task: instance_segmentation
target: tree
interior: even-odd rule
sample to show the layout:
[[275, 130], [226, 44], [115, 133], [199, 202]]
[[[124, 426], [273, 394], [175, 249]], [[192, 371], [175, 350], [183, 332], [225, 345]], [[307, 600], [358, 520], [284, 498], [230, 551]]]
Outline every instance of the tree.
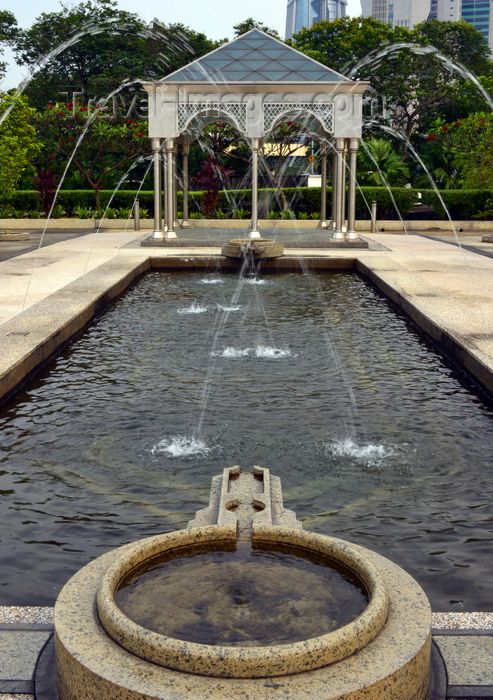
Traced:
[[[15, 41], [16, 61], [34, 70], [44, 60], [43, 66], [35, 74], [26, 92], [34, 106], [43, 110], [48, 103], [60, 101], [60, 93], [81, 92], [92, 98], [105, 97], [128, 81], [153, 80], [161, 78], [215, 48], [217, 43], [211, 41], [203, 34], [187, 28], [180, 24], [164, 25], [157, 20], [147, 24], [136, 15], [119, 9], [116, 0], [85, 0], [75, 6], [62, 4], [61, 12], [42, 13], [30, 29], [19, 32]], [[61, 53], [56, 53], [57, 47], [72, 42]]]
[[409, 170], [407, 166], [403, 161], [400, 155], [395, 152], [390, 142], [381, 138], [370, 138], [362, 142], [361, 147], [358, 153], [358, 180], [361, 185], [371, 185], [375, 186], [390, 185], [397, 186], [405, 184], [409, 178]]
[[438, 118], [432, 123], [430, 132], [425, 138], [424, 145], [418, 150], [423, 165], [418, 164], [416, 169], [418, 174], [414, 178], [415, 187], [432, 188], [431, 176], [435, 185], [440, 189], [456, 189], [460, 187], [460, 178], [456, 162], [456, 150], [448, 140], [436, 137], [436, 132], [441, 136], [448, 131], [445, 120], [442, 118]]
[[43, 143], [43, 163], [49, 163], [51, 167], [58, 159], [63, 164], [72, 157], [72, 167], [76, 169], [94, 192], [96, 208], [100, 208], [100, 199], [99, 192], [108, 182], [109, 177], [121, 176], [129, 165], [142, 154], [149, 151], [149, 141], [138, 122], [132, 119], [122, 120], [104, 112], [104, 108], [90, 111], [79, 103], [69, 104], [71, 112], [67, 112], [66, 104], [57, 103], [49, 106], [44, 112], [37, 115], [36, 120], [38, 131]]
[[320, 22], [310, 29], [304, 29], [292, 37], [292, 46], [350, 78], [370, 81], [370, 88], [366, 96], [380, 101], [380, 113], [372, 116], [374, 125], [381, 123], [391, 127], [404, 137], [404, 156], [407, 156], [407, 146], [415, 130], [425, 130], [427, 126], [445, 107], [454, 103], [460, 90], [470, 79], [468, 74], [455, 69], [454, 64], [461, 63], [470, 71], [486, 74], [491, 70], [488, 45], [483, 36], [471, 25], [465, 22], [441, 22], [433, 20], [419, 24], [412, 30], [401, 27], [392, 28], [374, 18], [340, 18], [332, 22]]
[[243, 34], [253, 29], [257, 29], [266, 33], [276, 38], [277, 39], [281, 39], [277, 31], [257, 21], [250, 17], [244, 21], [232, 26], [235, 33], [235, 37], [241, 36]]
[[290, 121], [281, 123], [275, 127], [269, 135], [267, 141], [262, 148], [262, 154], [265, 156], [275, 157], [277, 162], [275, 168], [269, 170], [269, 174], [278, 192], [283, 210], [288, 212], [289, 206], [283, 188], [283, 180], [289, 159], [302, 147], [311, 140], [305, 128], [294, 122]]
[[433, 143], [437, 147], [450, 150], [454, 157], [454, 165], [458, 172], [458, 179], [463, 188], [480, 189], [490, 189], [493, 181], [493, 113], [478, 112], [451, 124], [436, 123], [435, 128], [427, 135], [427, 141]]
[[36, 132], [31, 122], [34, 115], [34, 110], [28, 106], [26, 98], [21, 97], [17, 100], [15, 106], [6, 118], [2, 122], [2, 116], [15, 100], [15, 96], [4, 93], [0, 93], [0, 146], [0, 191], [3, 197], [7, 197], [12, 193], [19, 178], [31, 159], [38, 153], [40, 146], [36, 140]]
[[[10, 12], [6, 10], [0, 10], [0, 56], [4, 55], [3, 54], [2, 44], [10, 44], [16, 35], [17, 33], [17, 21], [14, 15]], [[5, 72], [6, 66], [5, 62], [0, 62], [0, 79]]]

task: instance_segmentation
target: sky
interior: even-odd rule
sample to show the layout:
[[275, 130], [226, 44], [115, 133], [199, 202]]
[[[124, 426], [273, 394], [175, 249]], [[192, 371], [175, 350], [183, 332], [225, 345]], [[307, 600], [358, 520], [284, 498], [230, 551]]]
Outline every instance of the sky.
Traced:
[[[287, 0], [249, 0], [248, 4], [230, 0], [165, 0], [161, 3], [157, 3], [153, 0], [141, 0], [137, 3], [131, 0], [119, 0], [118, 4], [121, 9], [139, 14], [144, 20], [149, 21], [155, 18], [166, 24], [171, 23], [181, 23], [205, 34], [210, 38], [216, 40], [226, 38], [232, 39], [234, 35], [233, 26], [249, 17], [277, 30], [284, 38]], [[31, 0], [3, 0], [2, 9], [8, 10], [14, 14], [20, 27], [28, 29], [42, 12], [55, 12], [62, 9], [58, 0], [44, 0], [39, 4]], [[26, 76], [16, 64], [10, 51], [5, 50], [3, 60], [9, 63], [9, 72], [0, 86], [3, 89], [14, 87]], [[348, 16], [357, 16], [361, 14], [360, 0], [348, 0], [347, 12]], [[79, 4], [75, 1], [67, 0], [66, 4]]]

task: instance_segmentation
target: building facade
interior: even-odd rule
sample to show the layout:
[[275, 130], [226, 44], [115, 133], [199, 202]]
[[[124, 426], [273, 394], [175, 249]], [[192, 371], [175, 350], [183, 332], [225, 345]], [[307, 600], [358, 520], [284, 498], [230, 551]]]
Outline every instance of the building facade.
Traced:
[[481, 32], [488, 42], [489, 46], [493, 51], [493, 23], [491, 19], [491, 0], [361, 0], [362, 14], [366, 17], [371, 16], [394, 27], [403, 26], [411, 28], [415, 25], [427, 19], [437, 19], [441, 21], [457, 21], [462, 19], [472, 24], [477, 30]]
[[304, 27], [310, 28], [316, 23], [323, 20], [332, 21], [346, 15], [346, 0], [288, 0], [287, 9], [287, 17], [285, 38], [288, 39], [294, 34], [298, 32]]
[[[437, 17], [438, 5], [444, 2], [449, 3], [449, 0], [361, 0], [362, 11], [362, 15], [366, 17], [371, 16], [380, 21], [387, 23], [393, 27], [400, 26], [411, 28], [415, 25], [434, 16]], [[451, 0], [451, 3], [460, 3], [460, 0]]]

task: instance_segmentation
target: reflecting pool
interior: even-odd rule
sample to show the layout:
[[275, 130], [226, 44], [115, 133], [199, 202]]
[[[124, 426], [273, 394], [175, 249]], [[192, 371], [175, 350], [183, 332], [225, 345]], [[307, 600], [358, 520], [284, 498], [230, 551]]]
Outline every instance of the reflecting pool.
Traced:
[[285, 507], [293, 508], [307, 529], [356, 542], [384, 554], [409, 571], [423, 585], [435, 610], [490, 610], [493, 592], [493, 406], [466, 377], [446, 360], [376, 291], [356, 274], [340, 273], [270, 275], [248, 280], [211, 273], [152, 273], [143, 278], [0, 411], [2, 426], [0, 477], [0, 563], [0, 604], [51, 605], [64, 582], [90, 559], [131, 540], [183, 527], [207, 502], [212, 476], [237, 463], [246, 471], [256, 463], [282, 478]]

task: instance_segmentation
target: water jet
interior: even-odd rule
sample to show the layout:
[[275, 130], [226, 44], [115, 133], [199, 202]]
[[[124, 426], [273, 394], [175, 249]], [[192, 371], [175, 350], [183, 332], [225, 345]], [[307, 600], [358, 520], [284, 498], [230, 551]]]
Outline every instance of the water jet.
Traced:
[[[335, 538], [304, 531], [293, 512], [283, 507], [280, 479], [259, 466], [247, 473], [234, 466], [213, 478], [209, 506], [197, 512], [186, 529], [144, 539], [109, 552], [81, 569], [64, 587], [54, 607], [58, 689], [62, 700], [101, 698], [188, 698], [225, 700], [234, 697], [294, 700], [380, 698], [424, 700], [430, 682], [431, 610], [423, 590], [404, 570], [368, 549]], [[228, 569], [227, 594], [212, 602], [197, 589], [182, 602], [190, 617], [215, 618], [218, 626], [242, 628], [243, 620], [253, 613], [253, 598], [263, 598], [262, 582], [267, 563], [261, 558], [257, 560], [258, 586], [248, 587], [252, 579], [240, 559], [245, 548], [268, 555], [273, 563], [293, 573], [291, 557], [311, 560], [322, 579], [335, 570], [344, 577], [346, 590], [357, 588], [367, 596], [354, 617], [315, 632], [301, 625], [298, 639], [278, 644], [284, 630], [297, 617], [287, 601], [298, 604], [298, 616], [304, 624], [310, 615], [331, 618], [334, 602], [326, 598], [321, 616], [312, 579], [303, 563], [290, 593], [281, 592], [281, 608], [286, 607], [285, 615], [279, 615], [270, 597], [260, 625], [268, 629], [271, 622], [279, 629], [268, 639], [249, 638], [248, 643], [220, 644], [188, 641], [182, 631], [161, 634], [152, 629], [152, 620], [133, 621], [118, 595], [132, 577], [137, 583], [137, 597], [146, 589], [145, 575], [156, 570], [156, 561], [164, 562], [164, 577], [169, 562], [181, 564], [200, 549], [206, 560], [218, 552], [240, 551], [239, 568]], [[186, 568], [170, 586], [183, 586], [189, 574]], [[158, 579], [147, 601], [152, 607], [154, 596], [164, 582]]]

